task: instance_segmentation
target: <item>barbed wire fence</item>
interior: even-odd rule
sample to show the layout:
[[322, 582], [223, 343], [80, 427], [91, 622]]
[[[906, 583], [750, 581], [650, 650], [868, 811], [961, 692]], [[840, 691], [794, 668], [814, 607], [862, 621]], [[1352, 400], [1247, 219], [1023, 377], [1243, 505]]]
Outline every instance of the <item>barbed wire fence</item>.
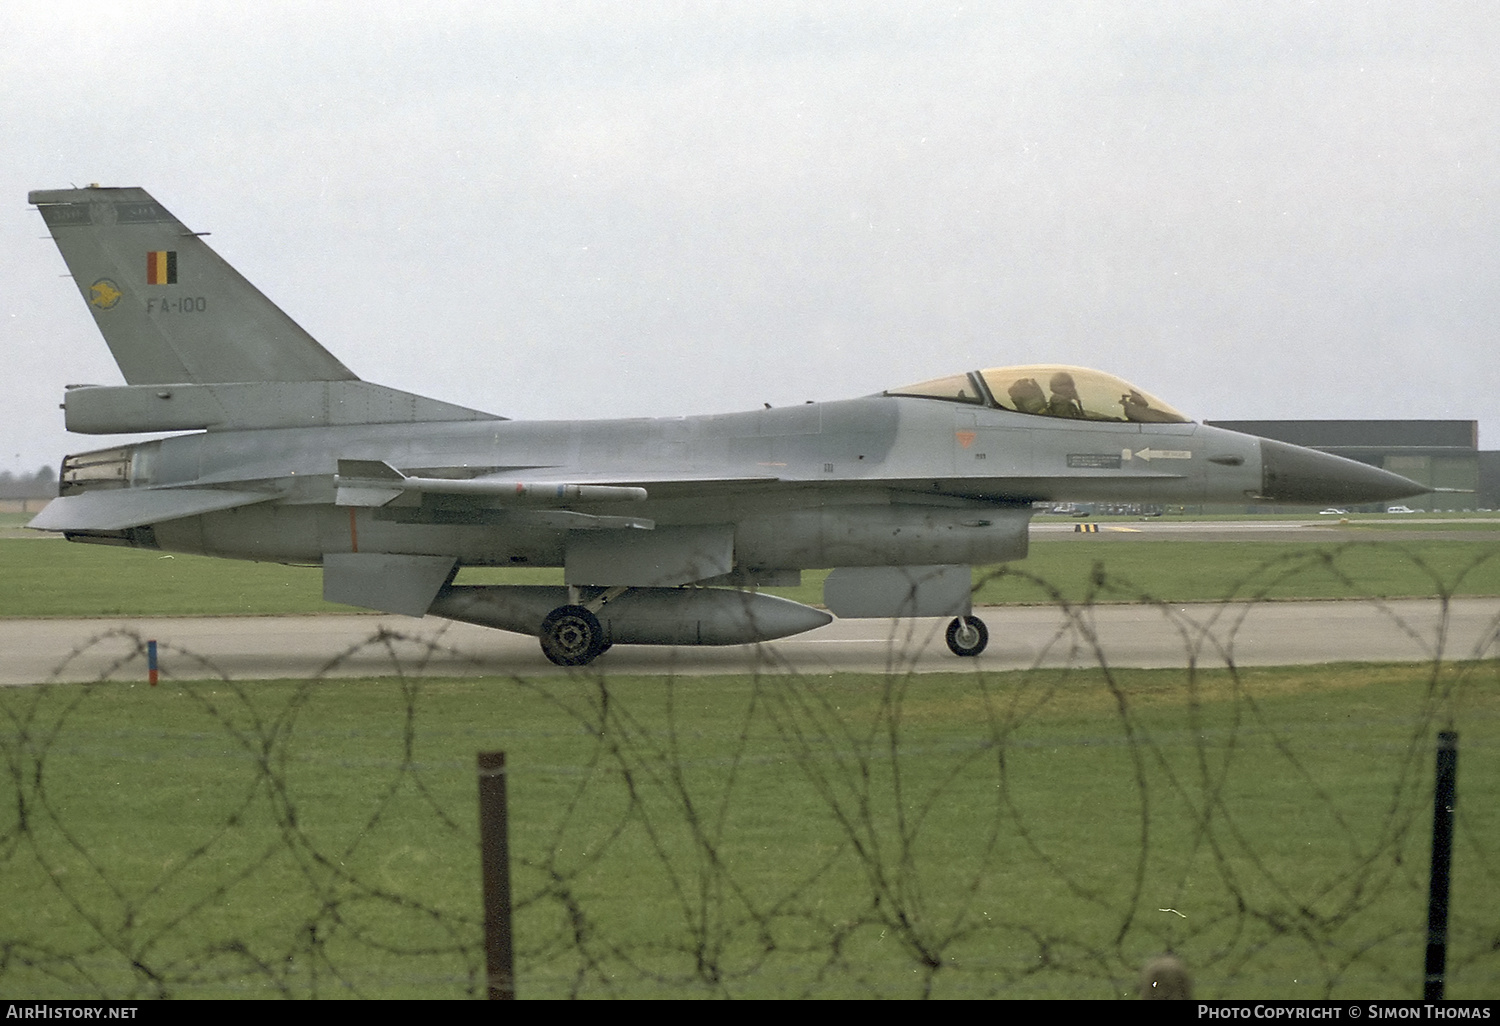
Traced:
[[[1234, 643], [1246, 612], [1299, 574], [1349, 579], [1339, 550], [1269, 561], [1206, 620], [1098, 568], [1079, 599], [1015, 566], [996, 571], [1047, 595], [1061, 616], [1046, 657], [1068, 652], [1063, 668], [916, 674], [913, 653], [942, 641], [926, 622], [893, 625], [885, 673], [848, 678], [806, 675], [763, 646], [739, 678], [612, 678], [603, 662], [566, 676], [427, 677], [428, 663], [460, 657], [438, 636], [379, 631], [305, 681], [233, 681], [190, 651], [165, 650], [169, 675], [155, 691], [144, 684], [145, 638], [105, 631], [72, 657], [107, 646], [121, 655], [92, 682], [6, 689], [0, 743], [9, 790], [0, 824], [0, 992], [22, 997], [478, 997], [486, 993], [473, 753], [509, 750], [517, 987], [520, 997], [1133, 997], [1141, 964], [1167, 951], [1187, 962], [1199, 997], [1418, 997], [1422, 991], [1433, 741], [1439, 728], [1461, 733], [1449, 994], [1500, 995], [1500, 819], [1482, 799], [1500, 776], [1494, 622], [1471, 650], [1453, 651], [1448, 629], [1451, 595], [1472, 567], [1431, 571], [1436, 628], [1413, 622], [1380, 598], [1365, 599], [1431, 656], [1425, 663], [1368, 672], [1343, 667], [1332, 685], [1238, 666]], [[1172, 625], [1183, 647], [1185, 669], [1147, 675], [1115, 668], [1094, 621], [1101, 602], [1134, 601]], [[371, 650], [385, 654], [387, 674], [350, 682], [331, 674]]]

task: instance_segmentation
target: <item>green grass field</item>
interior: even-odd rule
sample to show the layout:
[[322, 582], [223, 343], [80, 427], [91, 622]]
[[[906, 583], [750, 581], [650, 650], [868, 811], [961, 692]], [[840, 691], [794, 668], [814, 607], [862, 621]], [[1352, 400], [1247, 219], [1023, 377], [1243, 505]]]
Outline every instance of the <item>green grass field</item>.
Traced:
[[1494, 925], [1500, 918], [1500, 704], [1495, 663], [1451, 667], [1373, 666], [1199, 674], [1166, 672], [661, 679], [183, 682], [46, 687], [0, 691], [5, 761], [16, 797], [0, 821], [0, 992], [16, 997], [278, 996], [465, 997], [483, 992], [474, 758], [481, 749], [509, 755], [520, 996], [1123, 997], [1143, 960], [1171, 947], [1189, 963], [1201, 998], [1413, 998], [1421, 996], [1433, 731], [1452, 721], [1462, 733], [1449, 996], [1492, 999], [1500, 990]]
[[[1063, 600], [1134, 601], [1147, 597], [1172, 602], [1215, 601], [1230, 597], [1315, 598], [1500, 594], [1500, 541], [1453, 540], [1296, 542], [1115, 541], [1081, 536], [1032, 544], [1030, 557], [1007, 567], [976, 570], [978, 604]], [[356, 610], [323, 602], [320, 573], [315, 569], [32, 539], [0, 539], [0, 616], [248, 615]], [[469, 570], [460, 574], [460, 583], [561, 583], [561, 570]], [[809, 571], [798, 589], [768, 589], [803, 602], [820, 603], [823, 572]]]
[[[1451, 723], [1462, 735], [1449, 996], [1493, 999], [1500, 991], [1500, 818], [1487, 799], [1500, 788], [1500, 665], [1279, 668], [1207, 675], [1162, 671], [737, 678], [405, 679], [73, 685], [0, 690], [0, 745], [13, 797], [0, 817], [0, 990], [16, 997], [465, 997], [483, 993], [474, 759], [482, 749], [509, 752], [520, 996], [1118, 997], [1130, 993], [1141, 961], [1171, 947], [1189, 962], [1200, 997], [1416, 997], [1421, 994], [1433, 732]], [[1084, 535], [1034, 544], [1028, 561], [976, 574], [980, 603], [1500, 593], [1500, 546], [1474, 539], [1318, 543], [1121, 542]], [[316, 570], [0, 537], [0, 616], [200, 615], [327, 611]], [[559, 571], [466, 571], [464, 581], [557, 582]], [[822, 575], [809, 572], [791, 597], [818, 602]]]

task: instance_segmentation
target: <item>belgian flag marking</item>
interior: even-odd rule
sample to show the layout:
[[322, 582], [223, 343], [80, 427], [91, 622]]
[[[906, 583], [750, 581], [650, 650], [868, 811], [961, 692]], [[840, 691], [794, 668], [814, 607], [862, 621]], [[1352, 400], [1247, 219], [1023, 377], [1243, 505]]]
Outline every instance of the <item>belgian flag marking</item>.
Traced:
[[147, 271], [146, 280], [148, 285], [167, 285], [176, 284], [178, 280], [176, 251], [152, 251], [147, 253]]

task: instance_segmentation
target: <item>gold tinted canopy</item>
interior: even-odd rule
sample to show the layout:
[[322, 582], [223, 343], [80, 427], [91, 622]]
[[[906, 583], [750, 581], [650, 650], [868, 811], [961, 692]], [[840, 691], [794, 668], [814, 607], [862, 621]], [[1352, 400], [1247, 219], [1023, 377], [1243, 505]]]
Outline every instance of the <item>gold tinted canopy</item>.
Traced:
[[1164, 402], [1113, 375], [1086, 368], [1058, 365], [1025, 365], [957, 374], [887, 391], [886, 395], [920, 397], [997, 407], [1018, 413], [1071, 419], [1131, 423], [1184, 423], [1189, 419]]

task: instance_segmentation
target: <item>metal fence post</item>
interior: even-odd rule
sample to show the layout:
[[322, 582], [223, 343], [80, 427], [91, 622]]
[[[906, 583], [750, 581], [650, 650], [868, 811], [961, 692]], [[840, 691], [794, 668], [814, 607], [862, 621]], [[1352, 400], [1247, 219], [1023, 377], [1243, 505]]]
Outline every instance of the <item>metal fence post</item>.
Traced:
[[1424, 999], [1428, 1001], [1441, 1001], [1444, 995], [1445, 971], [1452, 837], [1456, 791], [1457, 735], [1456, 731], [1440, 731], [1437, 742], [1432, 845], [1425, 974]]
[[512, 911], [508, 840], [505, 754], [501, 752], [480, 752], [478, 756], [478, 773], [480, 816], [480, 838], [488, 996], [492, 1000], [514, 1000], [515, 986], [512, 933]]

